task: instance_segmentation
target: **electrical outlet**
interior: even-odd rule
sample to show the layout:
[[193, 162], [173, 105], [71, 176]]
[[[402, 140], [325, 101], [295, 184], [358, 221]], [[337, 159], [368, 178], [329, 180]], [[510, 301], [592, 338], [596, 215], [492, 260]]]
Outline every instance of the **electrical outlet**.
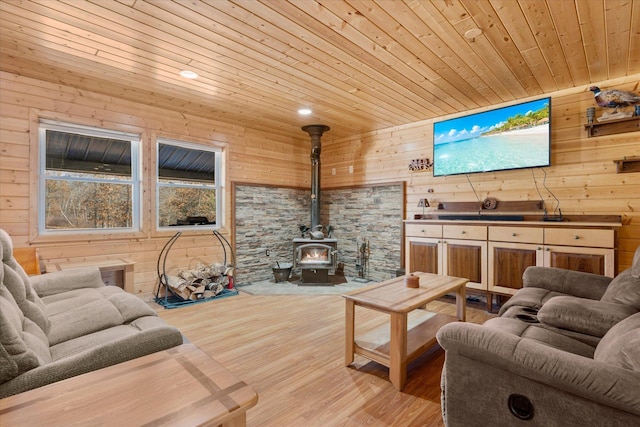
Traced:
[[354, 171], [353, 165], [350, 165], [349, 168], [349, 172], [351, 175]]
[[268, 248], [266, 251], [266, 256], [270, 256], [270, 251]]

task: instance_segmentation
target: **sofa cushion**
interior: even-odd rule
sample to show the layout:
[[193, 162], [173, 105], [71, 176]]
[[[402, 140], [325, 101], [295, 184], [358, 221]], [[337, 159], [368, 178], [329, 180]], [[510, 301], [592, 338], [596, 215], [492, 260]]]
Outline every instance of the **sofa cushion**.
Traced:
[[156, 312], [140, 299], [134, 295], [126, 293], [120, 288], [113, 286], [103, 286], [99, 288], [78, 289], [49, 296], [43, 298], [51, 318], [51, 329], [48, 337], [51, 345], [53, 346], [62, 342], [112, 327], [128, 323], [141, 316], [156, 316]]
[[90, 288], [101, 288], [105, 286], [100, 271], [97, 267], [87, 267], [85, 268], [77, 268], [60, 271], [56, 271], [49, 273], [30, 277], [30, 281], [38, 295], [42, 297], [78, 290]]
[[115, 306], [103, 298], [95, 298], [88, 302], [75, 306], [68, 306], [68, 309], [57, 314], [51, 316], [51, 328], [48, 338], [52, 346], [71, 339], [97, 331], [122, 324], [122, 316]]
[[640, 312], [625, 319], [617, 324], [608, 331], [597, 346], [594, 355], [594, 359], [610, 365], [632, 370], [640, 372]]
[[[177, 345], [181, 343], [181, 336], [176, 329], [167, 325], [163, 320], [156, 316], [141, 317], [126, 325], [121, 325], [82, 336], [61, 343], [51, 347], [51, 351], [52, 359], [55, 361], [74, 356], [86, 351], [90, 351], [95, 348], [111, 345], [117, 348], [117, 344], [133, 338], [142, 333], [147, 334], [155, 330], [158, 332], [162, 331], [166, 332], [170, 331], [173, 336], [169, 338], [175, 340]], [[142, 351], [142, 342], [139, 342], [135, 351]], [[118, 352], [122, 353], [135, 350], [121, 348]], [[165, 337], [161, 339], [169, 339]]]
[[538, 319], [543, 323], [554, 327], [578, 332], [598, 337], [605, 335], [609, 329], [622, 320], [636, 313], [635, 309], [625, 305], [569, 296], [557, 296], [546, 302], [537, 314]]
[[[105, 287], [105, 292], [109, 302], [115, 306], [119, 311], [122, 317], [122, 323], [128, 323], [138, 318], [145, 316], [156, 316], [156, 312], [143, 301], [134, 295], [123, 292], [121, 289], [114, 286]], [[112, 292], [115, 290], [119, 292]]]
[[502, 316], [510, 307], [517, 306], [538, 309], [542, 307], [547, 301], [556, 296], [562, 296], [566, 294], [542, 288], [530, 287], [526, 287], [517, 291], [517, 293], [508, 300], [499, 310], [499, 315]]
[[634, 273], [632, 269], [627, 269], [616, 276], [610, 283], [601, 299], [601, 301], [627, 305], [633, 307], [636, 311], [640, 311], [640, 277], [634, 277]]
[[536, 325], [523, 322], [513, 318], [498, 317], [491, 319], [484, 323], [484, 326], [510, 333], [514, 335], [533, 340], [545, 345], [561, 350], [589, 358], [593, 358], [595, 348], [585, 343], [562, 334]]

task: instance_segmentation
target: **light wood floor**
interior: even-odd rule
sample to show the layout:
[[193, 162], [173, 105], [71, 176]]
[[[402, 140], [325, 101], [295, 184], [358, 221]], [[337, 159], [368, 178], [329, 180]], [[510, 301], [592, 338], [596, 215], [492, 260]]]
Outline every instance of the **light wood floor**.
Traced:
[[[188, 339], [256, 390], [259, 396], [258, 405], [247, 412], [248, 426], [298, 426], [305, 427], [324, 426], [442, 426], [440, 403], [440, 376], [445, 355], [439, 346], [410, 364], [407, 383], [402, 392], [396, 391], [389, 381], [387, 368], [357, 356], [352, 366], [344, 367], [344, 299], [339, 295], [316, 296], [256, 296], [240, 293], [240, 295], [182, 308], [157, 311], [167, 322], [179, 328]], [[386, 322], [383, 314], [358, 307], [356, 313], [356, 334]], [[455, 314], [454, 300], [429, 303], [429, 311]], [[481, 323], [494, 316], [482, 310], [467, 307], [467, 321]]]

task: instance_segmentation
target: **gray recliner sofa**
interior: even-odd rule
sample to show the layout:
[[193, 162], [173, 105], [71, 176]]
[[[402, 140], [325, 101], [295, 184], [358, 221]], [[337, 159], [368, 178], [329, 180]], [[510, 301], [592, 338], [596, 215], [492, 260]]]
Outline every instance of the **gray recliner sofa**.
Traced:
[[623, 426], [640, 425], [640, 248], [637, 249], [631, 268], [612, 278], [571, 271], [531, 266], [525, 273], [525, 286], [500, 310], [500, 316], [479, 325], [459, 322], [447, 325], [438, 331], [437, 338], [445, 353], [445, 363], [442, 375], [442, 408], [444, 421], [448, 427], [499, 426]]
[[182, 344], [183, 338], [179, 330], [167, 324], [141, 299], [114, 286], [105, 286], [97, 268], [70, 270], [28, 277], [12, 255], [12, 243], [8, 234], [0, 228], [0, 252], [3, 267], [0, 271], [0, 398], [5, 397], [71, 377]]

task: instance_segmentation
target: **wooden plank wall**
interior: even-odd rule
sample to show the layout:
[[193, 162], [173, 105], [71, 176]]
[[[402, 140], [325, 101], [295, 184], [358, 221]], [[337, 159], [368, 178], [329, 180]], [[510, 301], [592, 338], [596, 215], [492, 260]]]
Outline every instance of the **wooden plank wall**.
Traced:
[[[156, 257], [172, 233], [157, 233], [152, 230], [151, 207], [152, 194], [153, 140], [158, 136], [204, 143], [216, 143], [225, 147], [227, 176], [225, 194], [225, 212], [231, 213], [230, 182], [306, 187], [310, 187], [309, 136], [301, 131], [300, 139], [290, 139], [201, 117], [187, 116], [153, 106], [71, 88], [62, 84], [52, 84], [7, 73], [0, 74], [0, 226], [10, 233], [17, 247], [37, 246], [44, 261], [70, 260], [74, 261], [104, 258], [128, 258], [136, 261], [134, 292], [151, 292], [156, 284]], [[145, 183], [152, 190], [145, 192], [144, 222], [142, 234], [117, 239], [101, 237], [93, 239], [51, 241], [37, 237], [35, 184], [37, 177], [34, 159], [37, 138], [33, 132], [38, 116], [70, 122], [143, 134]], [[594, 105], [591, 93], [581, 89], [552, 93], [552, 166], [546, 169], [546, 184], [560, 200], [560, 206], [564, 214], [613, 214], [622, 216], [624, 225], [619, 233], [618, 270], [630, 266], [633, 252], [640, 242], [640, 173], [616, 174], [613, 160], [640, 154], [640, 132], [587, 139], [584, 128], [586, 108]], [[339, 140], [332, 140], [330, 131], [322, 137], [322, 187], [331, 188], [391, 182], [406, 181], [406, 210], [408, 218], [419, 212], [418, 199], [426, 197], [433, 201], [472, 201], [476, 198], [465, 176], [434, 178], [431, 172], [409, 172], [408, 165], [412, 159], [432, 158], [432, 119]], [[539, 200], [530, 170], [469, 175], [480, 200], [489, 196], [504, 200]], [[170, 267], [187, 267], [201, 260], [211, 262], [221, 259], [220, 249], [208, 233], [185, 233], [171, 252]], [[639, 74], [623, 79], [601, 82], [600, 87], [614, 87], [638, 91]], [[549, 211], [554, 209], [554, 199], [541, 185], [543, 177], [541, 169], [533, 171]], [[233, 218], [227, 217], [227, 225], [221, 232], [232, 240]]]
[[[494, 197], [500, 200], [540, 200], [534, 181], [534, 176], [549, 212], [553, 211], [557, 204], [551, 194], [542, 187], [546, 170], [546, 185], [559, 200], [563, 214], [605, 214], [622, 215], [623, 225], [619, 232], [618, 271], [631, 266], [633, 253], [640, 243], [640, 173], [617, 174], [613, 160], [629, 156], [640, 156], [640, 131], [588, 139], [584, 125], [586, 121], [586, 108], [595, 106], [592, 93], [579, 88], [550, 94], [552, 98], [552, 166], [544, 169], [524, 170], [468, 175], [478, 198]], [[407, 182], [406, 210], [408, 219], [423, 211], [417, 206], [420, 198], [427, 198], [433, 202], [477, 201], [476, 196], [466, 176], [434, 177], [432, 172], [410, 172], [408, 167], [412, 159], [433, 158], [433, 119], [360, 135], [336, 141], [323, 141], [323, 188], [403, 180]], [[640, 84], [640, 74], [628, 78], [602, 82], [599, 86], [603, 88], [616, 88], [638, 92]], [[596, 117], [603, 112], [598, 107]]]
[[[308, 135], [301, 131], [300, 140], [292, 140], [200, 117], [185, 116], [165, 109], [71, 88], [62, 84], [52, 84], [3, 72], [0, 77], [0, 226], [12, 236], [15, 247], [38, 246], [42, 261], [88, 261], [107, 258], [127, 258], [136, 262], [134, 292], [152, 292], [156, 283], [156, 261], [162, 247], [173, 233], [153, 231], [152, 199], [155, 191], [153, 178], [155, 137], [159, 136], [199, 143], [221, 145], [225, 150], [226, 167], [225, 212], [231, 212], [230, 181], [255, 182], [265, 184], [310, 186]], [[143, 184], [145, 188], [143, 199], [143, 233], [118, 237], [113, 235], [99, 235], [94, 238], [82, 238], [46, 239], [37, 235], [37, 180], [37, 125], [38, 117], [137, 133], [143, 135]], [[169, 269], [185, 268], [200, 262], [222, 261], [220, 246], [210, 233], [186, 232], [173, 247], [169, 259]], [[233, 218], [227, 217], [222, 234], [231, 239]]]

